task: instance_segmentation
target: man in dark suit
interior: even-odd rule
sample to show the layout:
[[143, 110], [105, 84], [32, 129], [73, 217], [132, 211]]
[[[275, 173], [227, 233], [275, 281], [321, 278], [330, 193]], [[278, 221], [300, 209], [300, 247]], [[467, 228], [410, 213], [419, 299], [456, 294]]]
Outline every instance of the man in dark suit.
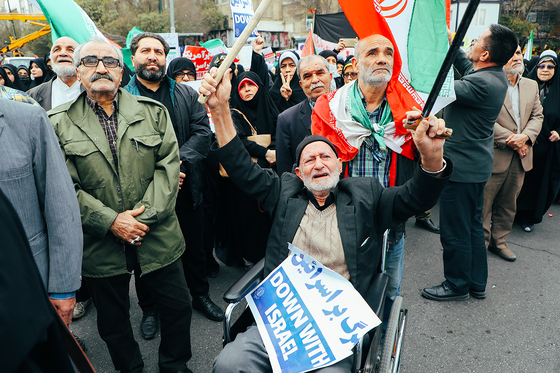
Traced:
[[32, 97], [47, 111], [64, 103], [74, 100], [84, 90], [77, 78], [76, 70], [73, 64], [73, 57], [74, 49], [79, 45], [76, 41], [69, 37], [59, 37], [53, 44], [50, 54], [52, 58], [52, 67], [57, 77], [29, 90], [28, 94]]
[[525, 173], [533, 168], [533, 145], [541, 129], [543, 120], [543, 110], [540, 102], [538, 84], [534, 81], [521, 76], [524, 67], [523, 60], [523, 55], [519, 46], [514, 55], [503, 68], [508, 78], [508, 91], [497, 121], [494, 125], [494, 164], [491, 176], [484, 189], [484, 204], [482, 215], [485, 237], [485, 242], [488, 250], [508, 261], [515, 261], [517, 256], [507, 247], [506, 238], [512, 227], [516, 212], [516, 200], [523, 185]]
[[[342, 163], [338, 157], [333, 144], [323, 136], [311, 136], [304, 139], [296, 150], [296, 162], [298, 166], [294, 173], [284, 173], [281, 178], [274, 173], [262, 169], [251, 160], [238, 137], [232, 122], [228, 104], [230, 89], [229, 73], [219, 86], [214, 79], [217, 69], [212, 69], [210, 74], [206, 74], [200, 89], [201, 94], [210, 96], [208, 102], [215, 126], [218, 145], [217, 156], [234, 183], [247, 194], [257, 199], [263, 208], [271, 214], [273, 221], [265, 256], [265, 276], [288, 256], [287, 242], [292, 242], [302, 250], [321, 258], [321, 262], [352, 282], [357, 291], [364, 296], [379, 268], [381, 253], [382, 235], [385, 229], [394, 226], [395, 221], [404, 221], [413, 214], [424, 211], [434, 205], [452, 170], [451, 162], [443, 159], [443, 140], [433, 138], [437, 132], [443, 130], [444, 122], [432, 116], [423, 122], [413, 134], [417, 146], [422, 156], [421, 166], [413, 178], [403, 186], [394, 188], [382, 188], [377, 178], [347, 178], [339, 182]], [[214, 362], [214, 372], [238, 372], [240, 367], [252, 372], [271, 371], [270, 362], [254, 325], [246, 332], [237, 336], [235, 341], [227, 345]], [[320, 371], [350, 371], [352, 363], [352, 356]], [[420, 112], [411, 112], [409, 118], [419, 118]], [[337, 227], [334, 229], [322, 229], [321, 227]]]
[[295, 149], [304, 137], [311, 135], [311, 116], [314, 104], [317, 99], [324, 94], [330, 92], [330, 87], [332, 75], [329, 71], [329, 65], [324, 57], [317, 55], [311, 55], [301, 59], [298, 64], [297, 72], [300, 80], [300, 84], [304, 92], [308, 99], [286, 110], [279, 115], [277, 123], [276, 144], [277, 170], [280, 176], [285, 172], [291, 172], [295, 161]]
[[492, 25], [484, 31], [470, 50], [467, 57], [460, 49], [455, 60], [455, 66], [464, 76], [455, 82], [456, 101], [445, 108], [444, 119], [453, 130], [453, 135], [445, 144], [445, 154], [456, 164], [456, 170], [442, 194], [440, 200], [440, 240], [444, 250], [443, 255], [445, 281], [440, 285], [424, 289], [421, 294], [428, 299], [440, 301], [469, 299], [469, 292], [473, 297], [481, 299], [486, 297], [485, 291], [488, 273], [486, 251], [481, 217], [484, 187], [492, 172], [494, 123], [497, 119], [507, 93], [507, 78], [502, 68], [513, 55], [518, 45], [517, 37], [510, 29], [499, 25]]

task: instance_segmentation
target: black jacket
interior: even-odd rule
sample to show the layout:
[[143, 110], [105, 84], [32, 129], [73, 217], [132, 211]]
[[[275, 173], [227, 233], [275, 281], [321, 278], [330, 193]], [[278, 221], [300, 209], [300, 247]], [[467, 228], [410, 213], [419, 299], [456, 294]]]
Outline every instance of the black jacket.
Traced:
[[[171, 96], [173, 103], [174, 113], [177, 120], [178, 126], [175, 130], [178, 142], [180, 157], [182, 162], [181, 169], [186, 175], [186, 182], [188, 182], [192, 194], [193, 204], [193, 208], [197, 207], [203, 200], [203, 180], [202, 176], [203, 170], [202, 160], [208, 155], [210, 145], [211, 133], [206, 106], [198, 102], [198, 94], [194, 89], [187, 85], [178, 83], [166, 76], [171, 90]], [[130, 93], [136, 95], [140, 95], [135, 75], [125, 89]]]
[[276, 144], [277, 170], [280, 176], [285, 172], [291, 172], [295, 161], [295, 151], [300, 142], [307, 136], [311, 134], [311, 119], [312, 109], [309, 103], [309, 99], [307, 99], [279, 114], [277, 123]]
[[[447, 159], [448, 166], [442, 178], [436, 178], [420, 170], [416, 171], [414, 177], [401, 187], [382, 188], [376, 178], [348, 178], [341, 180], [334, 190], [338, 224], [351, 281], [355, 288], [364, 296], [374, 277], [380, 270], [382, 235], [384, 231], [411, 216], [429, 209], [434, 206], [453, 169], [451, 161]], [[229, 143], [215, 151], [219, 160], [235, 184], [248, 195], [258, 200], [263, 209], [269, 212], [273, 221], [267, 244], [265, 259], [265, 275], [267, 275], [288, 256], [288, 242], [292, 242], [309, 202], [308, 196], [303, 187], [303, 182], [293, 173], [284, 173], [281, 178], [272, 171], [262, 169], [252, 161], [240, 140], [237, 136]]]

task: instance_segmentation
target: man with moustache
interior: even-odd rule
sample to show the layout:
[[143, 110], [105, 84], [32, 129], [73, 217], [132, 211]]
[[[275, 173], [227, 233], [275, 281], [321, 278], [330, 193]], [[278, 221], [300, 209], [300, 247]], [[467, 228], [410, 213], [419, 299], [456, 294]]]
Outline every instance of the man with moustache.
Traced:
[[73, 64], [73, 55], [75, 48], [79, 45], [76, 41], [69, 37], [59, 37], [53, 44], [50, 54], [52, 57], [52, 68], [57, 76], [53, 79], [29, 90], [28, 94], [32, 97], [47, 111], [53, 108], [76, 99], [83, 90], [83, 88], [77, 78], [76, 69]]
[[541, 129], [543, 118], [543, 112], [539, 97], [538, 85], [535, 81], [522, 77], [524, 67], [522, 50], [517, 46], [516, 52], [503, 68], [508, 78], [508, 91], [499, 115], [494, 127], [494, 164], [491, 176], [484, 188], [484, 203], [482, 213], [482, 219], [484, 230], [486, 247], [504, 260], [514, 262], [517, 256], [507, 247], [506, 238], [512, 227], [516, 211], [516, 199], [523, 185], [525, 172], [532, 169], [533, 145]]
[[[209, 96], [208, 103], [216, 129], [217, 143], [215, 152], [233, 182], [248, 195], [258, 199], [260, 204], [274, 218], [266, 249], [264, 276], [267, 275], [289, 255], [287, 241], [292, 243], [350, 281], [359, 293], [365, 295], [374, 277], [378, 272], [381, 256], [383, 230], [391, 226], [395, 220], [403, 221], [412, 215], [430, 208], [437, 200], [439, 193], [452, 171], [451, 161], [443, 161], [443, 140], [432, 138], [443, 130], [444, 122], [432, 116], [423, 122], [413, 134], [422, 158], [420, 168], [406, 186], [398, 188], [383, 188], [375, 178], [349, 178], [339, 181], [342, 164], [334, 145], [324, 137], [315, 135], [306, 137], [296, 148], [296, 173], [285, 173], [281, 177], [255, 166], [237, 134], [232, 121], [228, 101], [231, 88], [230, 75], [226, 73], [220, 85], [214, 80], [217, 70], [213, 69], [205, 77], [200, 89], [201, 94]], [[217, 373], [230, 372], [270, 372], [272, 368], [267, 352], [257, 328], [254, 324], [229, 343], [214, 361], [213, 371]], [[316, 370], [316, 372], [350, 372], [354, 360], [351, 356], [330, 366]], [[409, 118], [419, 118], [420, 112], [409, 112]], [[423, 196], [417, 199], [416, 194]]]
[[[186, 280], [191, 293], [193, 308], [201, 312], [208, 318], [215, 321], [221, 321], [225, 313], [209, 298], [209, 284], [206, 272], [206, 255], [204, 247], [204, 218], [202, 202], [203, 198], [203, 160], [209, 152], [211, 131], [209, 125], [206, 106], [198, 102], [198, 94], [191, 87], [176, 82], [165, 74], [166, 57], [169, 51], [169, 45], [159, 34], [143, 33], [135, 36], [131, 42], [132, 59], [136, 74], [125, 89], [132, 94], [151, 98], [163, 104], [168, 110], [178, 142], [182, 173], [186, 175], [177, 197], [176, 211], [187, 248], [182, 258]], [[136, 283], [139, 302], [144, 314], [141, 325], [142, 336], [147, 339], [153, 338], [157, 329], [157, 315], [153, 314], [154, 308], [153, 301], [143, 287], [141, 278]]]
[[428, 299], [438, 301], [456, 301], [465, 300], [472, 296], [478, 299], [485, 299], [488, 273], [487, 255], [484, 239], [484, 231], [481, 219], [484, 197], [484, 186], [492, 174], [494, 147], [494, 126], [508, 92], [507, 77], [503, 69], [518, 48], [518, 41], [515, 33], [506, 27], [494, 24], [481, 34], [466, 56], [460, 48], [455, 58], [454, 65], [463, 76], [460, 80], [454, 81], [456, 100], [445, 108], [444, 118], [454, 133], [445, 144], [444, 152], [456, 164], [456, 171], [442, 193], [440, 200], [440, 240], [443, 247], [444, 282], [438, 285], [423, 289], [422, 296]]
[[295, 161], [295, 151], [297, 146], [303, 138], [311, 134], [311, 116], [313, 108], [317, 99], [324, 94], [330, 92], [330, 86], [332, 75], [329, 71], [329, 66], [327, 61], [322, 56], [316, 55], [311, 55], [303, 58], [298, 62], [297, 71], [299, 78], [299, 83], [308, 99], [280, 113], [277, 123], [276, 143], [277, 171], [280, 176], [285, 172], [291, 172]]
[[[354, 56], [352, 63], [354, 71], [358, 73], [358, 79], [327, 95], [322, 96], [317, 102], [313, 112], [312, 123], [312, 133], [325, 136], [334, 143], [343, 162], [343, 177], [365, 177], [377, 179], [383, 187], [402, 185], [413, 175], [413, 161], [412, 142], [409, 135], [397, 135], [397, 127], [402, 128], [402, 124], [394, 121], [391, 107], [387, 98], [387, 89], [393, 75], [395, 49], [390, 40], [383, 35], [375, 34], [360, 40], [356, 43]], [[388, 248], [385, 269], [390, 278], [385, 311], [389, 312], [395, 297], [399, 295], [403, 272], [404, 247], [405, 239], [404, 235], [405, 223], [399, 223], [390, 230], [388, 241]], [[333, 117], [335, 121], [336, 130], [333, 129]]]
[[78, 197], [84, 234], [83, 275], [97, 310], [97, 323], [100, 336], [106, 342], [115, 370], [140, 373], [144, 365], [139, 347], [134, 338], [129, 316], [129, 283], [132, 272], [139, 273], [155, 304], [160, 316], [162, 335], [159, 350], [159, 370], [164, 373], [189, 371], [186, 365], [191, 356], [190, 334], [191, 306], [180, 257], [186, 248], [174, 207], [179, 185], [179, 152], [175, 135], [165, 107], [154, 100], [130, 94], [119, 87], [123, 71], [123, 56], [119, 49], [101, 39], [95, 39], [77, 47], [74, 54], [74, 63], [80, 81], [86, 89], [76, 100], [48, 111]]

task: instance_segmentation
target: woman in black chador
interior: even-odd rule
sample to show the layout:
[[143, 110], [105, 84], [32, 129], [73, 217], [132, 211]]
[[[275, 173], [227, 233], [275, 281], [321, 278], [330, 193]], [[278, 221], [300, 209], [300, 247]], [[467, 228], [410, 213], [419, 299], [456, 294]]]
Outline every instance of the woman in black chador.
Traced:
[[536, 224], [541, 222], [544, 215], [550, 207], [560, 188], [560, 91], [560, 80], [558, 76], [558, 65], [557, 54], [548, 49], [541, 54], [537, 64], [528, 76], [539, 84], [540, 97], [543, 108], [544, 119], [542, 128], [533, 147], [533, 169], [525, 174], [524, 184], [517, 200], [517, 213], [516, 218], [526, 232], [531, 232]]
[[[221, 257], [227, 264], [242, 263], [249, 268], [263, 257], [270, 228], [270, 219], [268, 213], [264, 211], [256, 200], [248, 196], [238, 188], [227, 178], [223, 178], [220, 187], [222, 201], [219, 205], [220, 212], [218, 213], [217, 232], [223, 251], [227, 251], [227, 258]], [[264, 168], [274, 167], [276, 161], [275, 144], [276, 123], [278, 115], [278, 111], [262, 81], [256, 73], [249, 71], [237, 75], [235, 84], [232, 88], [231, 115], [239, 136], [249, 154]], [[260, 145], [246, 138], [255, 134], [270, 135], [271, 143], [267, 146]]]

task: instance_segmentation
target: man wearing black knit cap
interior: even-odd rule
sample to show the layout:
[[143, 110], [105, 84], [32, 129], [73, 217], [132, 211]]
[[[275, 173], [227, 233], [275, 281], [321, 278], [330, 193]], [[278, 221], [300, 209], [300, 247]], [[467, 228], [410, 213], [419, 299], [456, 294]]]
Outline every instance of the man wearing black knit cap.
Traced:
[[[200, 90], [201, 94], [209, 96], [208, 103], [216, 129], [217, 143], [213, 145], [214, 151], [232, 181], [248, 195], [258, 200], [263, 209], [269, 212], [273, 220], [265, 255], [265, 275], [267, 275], [288, 256], [288, 241], [292, 243], [347, 279], [364, 296], [379, 270], [382, 246], [382, 236], [385, 229], [433, 206], [452, 171], [451, 161], [443, 159], [443, 140], [432, 138], [444, 129], [444, 122], [432, 116], [422, 122], [413, 135], [422, 157], [421, 166], [413, 178], [401, 187], [382, 188], [377, 178], [347, 178], [339, 182], [338, 178], [342, 165], [333, 144], [327, 139], [321, 136], [306, 137], [296, 150], [297, 167], [295, 173], [284, 173], [281, 178], [276, 174], [262, 169], [253, 162], [238, 137], [231, 118], [228, 102], [231, 85], [227, 72], [219, 86], [214, 79], [217, 70], [213, 69], [204, 78]], [[245, 371], [256, 372], [271, 371], [270, 362], [256, 326], [252, 326], [226, 346], [214, 362], [214, 372], [234, 372]], [[322, 373], [330, 371], [351, 371], [353, 356], [321, 369]], [[420, 112], [409, 112], [409, 119], [420, 117]]]

